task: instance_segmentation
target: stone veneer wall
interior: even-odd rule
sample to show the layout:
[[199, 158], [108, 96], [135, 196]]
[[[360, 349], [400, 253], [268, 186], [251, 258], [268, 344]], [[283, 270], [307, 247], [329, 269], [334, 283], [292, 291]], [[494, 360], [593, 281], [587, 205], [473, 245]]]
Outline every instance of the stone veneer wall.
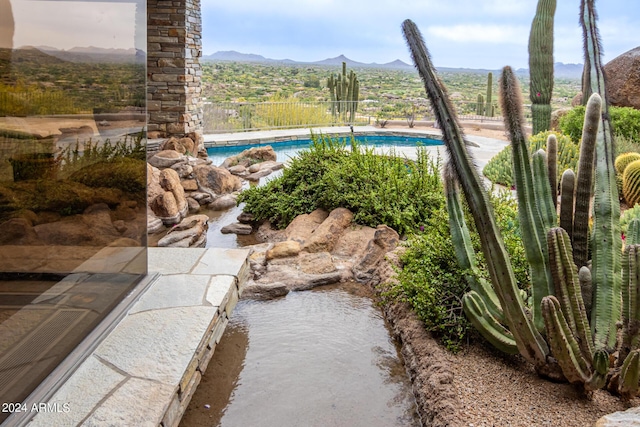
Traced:
[[147, 0], [147, 75], [147, 106], [149, 114], [148, 135], [149, 139], [173, 136], [182, 136], [193, 133], [201, 135], [203, 130], [202, 115], [201, 80], [202, 72], [199, 60], [202, 54], [202, 41], [201, 0]]

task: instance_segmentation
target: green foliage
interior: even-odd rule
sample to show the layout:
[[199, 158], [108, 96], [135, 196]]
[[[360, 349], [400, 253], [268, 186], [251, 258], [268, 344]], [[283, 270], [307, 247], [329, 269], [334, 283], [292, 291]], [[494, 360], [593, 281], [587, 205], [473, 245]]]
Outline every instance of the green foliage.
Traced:
[[[456, 260], [448, 222], [446, 207], [440, 207], [434, 211], [423, 227], [422, 231], [411, 236], [407, 243], [407, 250], [401, 257], [403, 268], [399, 272], [396, 292], [409, 302], [425, 325], [426, 329], [435, 334], [448, 349], [455, 352], [459, 350], [472, 327], [462, 311], [462, 297], [469, 289], [466, 279], [468, 272], [461, 269]], [[516, 275], [521, 284], [525, 285], [529, 283], [528, 263], [526, 261], [519, 229], [517, 204], [508, 192], [501, 192], [490, 197], [497, 221], [505, 239], [505, 246], [511, 257]], [[485, 261], [481, 253], [477, 252], [478, 270], [483, 278], [488, 277]], [[479, 237], [469, 217], [467, 223], [471, 225], [470, 233], [474, 248], [479, 249], [480, 245]], [[469, 211], [465, 209], [465, 216], [470, 217]]]
[[70, 181], [79, 182], [89, 187], [98, 188], [115, 188], [127, 193], [136, 194], [143, 194], [146, 188], [146, 164], [142, 160], [124, 157], [109, 161], [102, 160], [82, 168], [76, 171], [69, 176]]
[[[556, 134], [558, 151], [557, 158], [558, 163], [557, 172], [559, 181], [563, 172], [567, 169], [571, 169], [576, 170], [577, 162], [579, 155], [579, 146], [575, 144], [565, 135], [555, 133], [555, 132], [546, 131], [532, 136], [529, 140], [529, 149], [531, 154], [541, 149], [546, 150], [546, 144], [548, 136], [552, 133]], [[489, 161], [483, 170], [483, 174], [494, 183], [510, 187], [514, 184], [513, 178], [511, 154], [512, 151], [511, 146], [507, 146]]]
[[636, 204], [623, 212], [620, 219], [620, 225], [622, 233], [626, 235], [628, 230], [629, 224], [634, 218], [640, 218], [640, 205]]
[[[637, 142], [640, 142], [640, 111], [630, 107], [617, 107], [611, 106], [609, 110], [611, 118], [611, 124], [613, 131], [616, 135], [616, 141], [621, 137]], [[581, 137], [585, 110], [585, 106], [576, 106], [559, 119], [559, 129], [574, 141], [579, 141]], [[625, 152], [617, 149], [617, 153]], [[628, 152], [633, 150], [624, 150]]]
[[320, 136], [314, 136], [312, 146], [294, 157], [281, 176], [260, 187], [255, 187], [242, 192], [238, 201], [247, 203], [244, 210], [251, 213], [259, 220], [268, 220], [277, 227], [284, 228], [298, 215], [310, 212], [317, 208], [332, 210], [338, 207], [344, 207], [351, 210], [357, 223], [372, 226], [386, 224], [402, 234], [412, 232], [427, 220], [433, 210], [443, 204], [438, 161], [431, 160], [425, 150], [419, 149], [417, 161], [410, 161], [394, 155], [375, 155], [372, 149], [360, 147], [353, 140], [349, 149], [344, 142]]

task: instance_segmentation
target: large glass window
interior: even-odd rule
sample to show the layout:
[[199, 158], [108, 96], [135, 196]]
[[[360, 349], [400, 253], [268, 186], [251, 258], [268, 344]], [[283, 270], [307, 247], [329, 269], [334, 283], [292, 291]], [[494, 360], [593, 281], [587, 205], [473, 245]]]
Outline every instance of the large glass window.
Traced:
[[[37, 386], [146, 274], [146, 160], [145, 151], [146, 7], [142, 1], [60, 1], [0, 0], [0, 402], [19, 402], [26, 398]], [[0, 423], [7, 417], [8, 413], [0, 413]]]

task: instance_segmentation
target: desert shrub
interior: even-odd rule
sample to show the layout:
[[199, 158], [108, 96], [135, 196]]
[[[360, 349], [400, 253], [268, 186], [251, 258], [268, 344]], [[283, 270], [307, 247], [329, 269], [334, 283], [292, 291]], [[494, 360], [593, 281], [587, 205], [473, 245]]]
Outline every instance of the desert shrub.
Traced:
[[127, 193], [140, 194], [144, 194], [146, 187], [146, 168], [145, 161], [125, 157], [110, 161], [103, 160], [84, 167], [76, 171], [69, 176], [69, 180], [81, 183], [89, 187], [96, 188], [115, 188], [123, 191]]
[[[609, 109], [611, 120], [611, 125], [615, 135], [636, 141], [640, 141], [640, 111], [630, 107], [610, 107]], [[582, 134], [582, 129], [584, 120], [585, 106], [576, 106], [559, 120], [559, 127], [562, 132], [570, 137], [575, 142], [580, 141]]]
[[373, 150], [359, 146], [353, 139], [349, 148], [346, 143], [320, 136], [314, 138], [310, 148], [299, 153], [279, 177], [270, 181], [264, 186], [251, 188], [242, 192], [238, 200], [246, 203], [244, 210], [251, 213], [259, 220], [268, 220], [279, 228], [284, 228], [298, 215], [321, 208], [331, 211], [339, 206], [352, 210], [356, 223], [372, 226], [386, 224], [402, 234], [412, 232], [425, 222], [433, 210], [444, 203], [441, 187], [438, 161], [430, 158], [424, 150], [418, 149], [418, 157], [415, 162], [393, 155], [377, 155]]
[[[555, 133], [558, 141], [558, 165], [557, 169], [559, 182], [562, 174], [565, 170], [570, 168], [576, 171], [579, 154], [579, 145], [572, 142], [570, 138], [565, 135], [554, 132], [546, 131], [532, 136], [529, 140], [529, 147], [531, 155], [540, 149], [546, 149], [546, 141], [550, 133]], [[509, 145], [501, 151], [489, 161], [483, 170], [483, 174], [494, 183], [510, 187], [514, 184], [512, 169], [511, 146]]]
[[[456, 260], [450, 233], [446, 208], [443, 206], [433, 212], [421, 231], [411, 236], [407, 243], [407, 249], [401, 257], [402, 269], [398, 271], [397, 282], [392, 284], [387, 296], [404, 299], [409, 302], [428, 330], [439, 338], [448, 349], [455, 352], [460, 349], [469, 332], [473, 329], [463, 313], [461, 302], [463, 295], [469, 290], [465, 277], [466, 272], [460, 269]], [[524, 290], [529, 287], [529, 277], [528, 268], [520, 235], [516, 201], [506, 192], [490, 196], [497, 222], [505, 239], [505, 246], [510, 256], [518, 282]], [[467, 222], [470, 228], [472, 242], [478, 256], [478, 264], [481, 275], [488, 277], [480, 247], [479, 237], [467, 210]]]

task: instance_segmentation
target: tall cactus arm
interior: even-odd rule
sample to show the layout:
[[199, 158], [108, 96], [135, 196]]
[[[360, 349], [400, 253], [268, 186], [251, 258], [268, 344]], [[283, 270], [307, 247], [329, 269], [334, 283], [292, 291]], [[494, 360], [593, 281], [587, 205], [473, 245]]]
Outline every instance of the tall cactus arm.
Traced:
[[560, 225], [568, 234], [571, 239], [573, 231], [574, 207], [575, 174], [572, 169], [567, 169], [562, 173], [560, 188], [561, 188], [560, 211]]
[[555, 134], [550, 134], [547, 139], [547, 165], [549, 180], [549, 184], [553, 203], [555, 208], [557, 208], [557, 196], [558, 190], [557, 173], [557, 138]]
[[619, 363], [626, 358], [630, 351], [640, 348], [640, 245], [626, 245], [622, 259], [622, 344], [620, 348]]
[[[511, 141], [514, 179], [516, 186], [520, 226], [526, 258], [530, 266], [533, 303], [533, 320], [537, 330], [542, 331], [544, 327], [541, 311], [541, 301], [543, 297], [551, 294], [553, 288], [549, 265], [546, 237], [547, 230], [544, 224], [535, 195], [534, 183], [527, 141], [524, 129], [524, 120], [521, 94], [516, 77], [510, 67], [504, 67], [502, 75], [499, 83], [501, 104], [505, 122], [505, 126]], [[548, 189], [548, 179], [545, 172], [543, 186]], [[543, 203], [551, 203], [550, 198]]]
[[444, 183], [446, 198], [446, 203], [449, 219], [449, 223], [455, 255], [459, 266], [464, 270], [470, 271], [465, 277], [472, 291], [479, 293], [491, 315], [500, 322], [504, 322], [504, 315], [499, 301], [495, 292], [487, 281], [479, 277], [477, 269], [477, 264], [475, 252], [472, 246], [469, 230], [465, 221], [451, 164], [447, 163], [444, 169]]
[[496, 348], [508, 354], [518, 354], [519, 350], [511, 332], [507, 329], [494, 318], [486, 306], [482, 297], [473, 290], [463, 296], [463, 309], [467, 317], [477, 330]]
[[593, 290], [591, 272], [588, 267], [584, 266], [579, 269], [578, 273], [578, 277], [580, 285], [581, 292], [588, 318], [590, 319], [590, 314], [592, 310]]
[[571, 245], [568, 235], [564, 229], [557, 227], [549, 230], [548, 235], [549, 254], [556, 296], [560, 303], [568, 325], [578, 342], [581, 351], [586, 360], [592, 360], [594, 351], [590, 329], [582, 296], [578, 275], [578, 270], [573, 261]]
[[595, 0], [581, 0], [581, 13], [580, 20], [583, 29], [586, 53], [590, 64], [590, 80], [592, 92], [603, 99], [600, 125], [597, 132], [596, 145], [594, 202], [593, 210], [594, 214], [593, 238], [594, 244], [592, 254], [592, 272], [594, 288], [594, 304], [592, 314], [592, 329], [596, 346], [612, 352], [616, 347], [616, 324], [621, 314], [621, 245], [619, 221], [620, 211], [614, 163], [614, 154], [613, 137], [609, 117], [604, 76], [599, 39], [596, 22]]
[[640, 244], [640, 218], [633, 218], [629, 223], [627, 229], [626, 239], [625, 243], [628, 245]]
[[563, 314], [558, 301], [554, 296], [551, 295], [544, 298], [542, 302], [542, 311], [544, 316], [545, 326], [547, 333], [547, 338], [553, 354], [561, 368], [563, 373], [568, 381], [572, 383], [579, 383], [583, 384], [588, 381], [592, 373], [589, 361], [585, 359], [580, 350], [579, 345], [572, 333]]
[[587, 265], [588, 257], [588, 232], [591, 200], [593, 184], [593, 178], [594, 156], [596, 143], [597, 131], [600, 121], [602, 100], [600, 96], [596, 95], [590, 97], [585, 113], [578, 169], [577, 185], [575, 197], [575, 207], [574, 220], [572, 239], [572, 244], [574, 252], [574, 261], [578, 268]]
[[482, 247], [487, 259], [488, 269], [506, 318], [509, 329], [513, 335], [521, 354], [538, 368], [544, 366], [549, 352], [547, 344], [528, 318], [521, 300], [514, 273], [504, 245], [482, 182], [474, 165], [466, 149], [466, 144], [455, 114], [455, 110], [451, 105], [444, 88], [437, 77], [426, 47], [417, 26], [411, 20], [405, 20], [402, 26], [404, 35], [411, 53], [412, 58], [424, 83], [426, 91], [443, 134], [443, 140], [454, 165], [454, 169], [468, 202], [478, 230], [483, 230], [480, 234]]
[[553, 198], [549, 184], [549, 180], [547, 164], [547, 156], [545, 150], [538, 150], [533, 156], [532, 163], [533, 161], [534, 187], [534, 192], [538, 207], [543, 223], [544, 229], [549, 229], [557, 226], [557, 213], [556, 206], [553, 202]]

